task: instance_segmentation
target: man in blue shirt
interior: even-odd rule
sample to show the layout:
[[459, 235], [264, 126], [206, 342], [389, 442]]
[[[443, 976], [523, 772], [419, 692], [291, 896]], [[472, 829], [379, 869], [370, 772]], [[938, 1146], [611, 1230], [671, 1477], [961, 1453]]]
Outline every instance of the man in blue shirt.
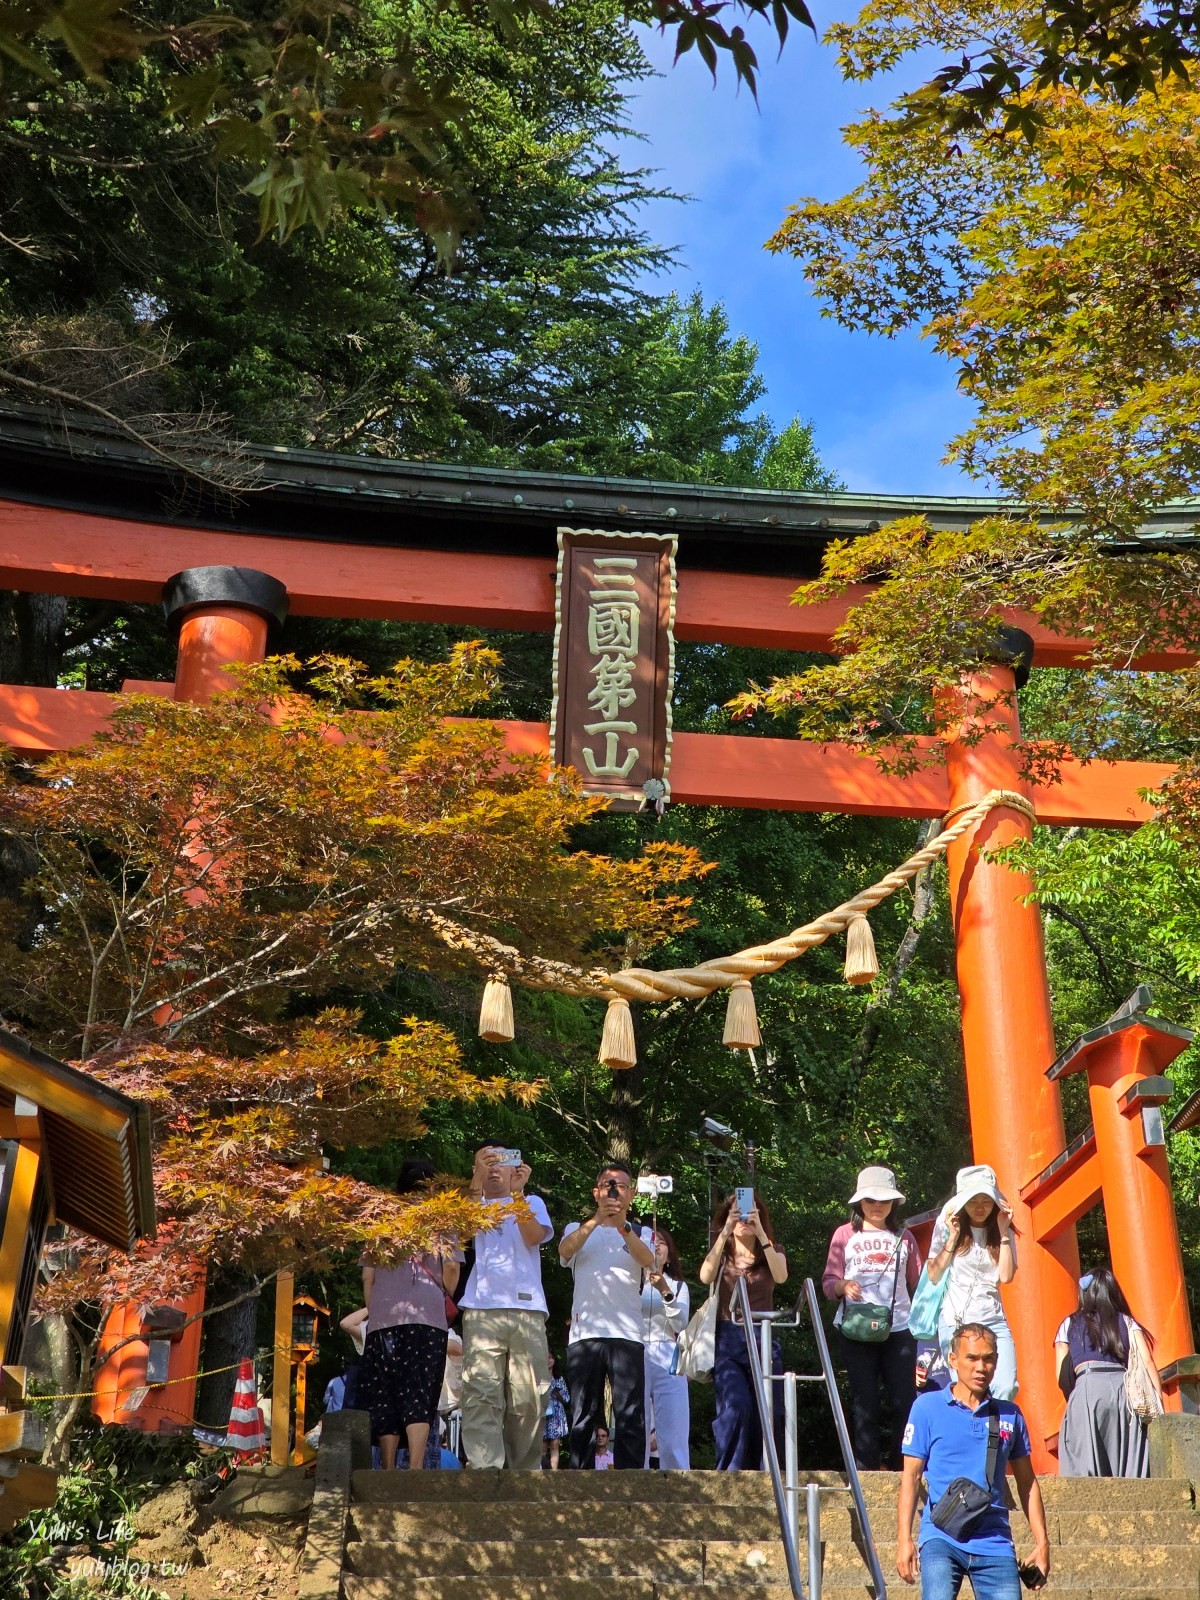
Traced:
[[[903, 1441], [904, 1464], [898, 1510], [897, 1572], [910, 1585], [920, 1573], [922, 1600], [956, 1600], [965, 1577], [970, 1578], [975, 1600], [1021, 1600], [1021, 1582], [1005, 1499], [1005, 1468], [1009, 1464], [1035, 1542], [1031, 1565], [1039, 1574], [1030, 1586], [1041, 1588], [1050, 1572], [1049, 1547], [1043, 1503], [1030, 1458], [1030, 1443], [1025, 1420], [1014, 1402], [992, 1398], [989, 1388], [997, 1365], [997, 1339], [990, 1328], [973, 1323], [958, 1327], [948, 1354], [954, 1381], [949, 1388], [920, 1395], [913, 1405]], [[964, 1539], [953, 1539], [934, 1523], [930, 1511], [957, 1478], [967, 1478], [991, 1491], [991, 1504], [984, 1509]], [[991, 1417], [999, 1422], [998, 1456], [991, 1483], [985, 1483]], [[919, 1556], [911, 1532], [922, 1474], [927, 1481], [928, 1497], [919, 1529]]]

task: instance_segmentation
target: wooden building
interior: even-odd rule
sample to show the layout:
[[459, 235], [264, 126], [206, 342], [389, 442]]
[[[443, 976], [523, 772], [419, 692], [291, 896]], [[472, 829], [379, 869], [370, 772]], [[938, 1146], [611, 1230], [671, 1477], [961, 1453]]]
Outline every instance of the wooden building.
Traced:
[[142, 1104], [34, 1048], [7, 1030], [0, 1029], [0, 1532], [11, 1527], [32, 1510], [53, 1505], [57, 1487], [55, 1472], [38, 1464], [44, 1444], [44, 1423], [25, 1407], [25, 1374], [22, 1358], [47, 1228], [57, 1221], [121, 1250], [130, 1251], [138, 1240], [153, 1233], [155, 1224], [149, 1112]]

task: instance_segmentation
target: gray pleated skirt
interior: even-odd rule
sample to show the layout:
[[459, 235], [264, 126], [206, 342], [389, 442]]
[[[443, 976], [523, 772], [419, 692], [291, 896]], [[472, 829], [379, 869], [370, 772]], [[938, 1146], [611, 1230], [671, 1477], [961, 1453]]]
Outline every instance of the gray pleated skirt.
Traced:
[[1145, 1422], [1133, 1414], [1125, 1401], [1124, 1368], [1085, 1367], [1078, 1375], [1068, 1401], [1059, 1439], [1059, 1471], [1062, 1476], [1114, 1477], [1149, 1478], [1148, 1438]]

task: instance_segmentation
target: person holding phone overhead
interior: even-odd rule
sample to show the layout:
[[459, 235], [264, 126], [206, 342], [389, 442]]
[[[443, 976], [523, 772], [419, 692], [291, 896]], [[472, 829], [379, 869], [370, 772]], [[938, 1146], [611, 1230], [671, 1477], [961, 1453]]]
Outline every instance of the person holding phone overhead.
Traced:
[[546, 1327], [547, 1305], [542, 1283], [540, 1252], [554, 1232], [544, 1200], [526, 1192], [532, 1170], [519, 1151], [486, 1143], [476, 1151], [469, 1193], [487, 1205], [510, 1208], [514, 1200], [525, 1201], [526, 1215], [508, 1215], [497, 1227], [475, 1233], [474, 1260], [460, 1304], [463, 1317], [462, 1394], [462, 1440], [470, 1467], [540, 1470], [543, 1429], [550, 1384]]
[[567, 1350], [567, 1377], [571, 1398], [570, 1467], [590, 1470], [595, 1462], [597, 1430], [604, 1422], [605, 1379], [611, 1383], [614, 1427], [613, 1464], [618, 1471], [645, 1467], [645, 1371], [641, 1291], [643, 1274], [654, 1269], [655, 1259], [649, 1240], [649, 1232], [627, 1218], [633, 1195], [633, 1176], [627, 1164], [613, 1160], [600, 1169], [592, 1193], [596, 1211], [582, 1223], [567, 1224], [559, 1243], [560, 1262], [573, 1273], [573, 1298]]
[[[714, 1242], [698, 1273], [702, 1285], [718, 1284], [716, 1355], [714, 1374], [716, 1410], [713, 1426], [718, 1470], [760, 1470], [763, 1441], [743, 1327], [732, 1320], [734, 1292], [738, 1278], [745, 1278], [752, 1312], [773, 1310], [774, 1287], [787, 1281], [787, 1257], [774, 1245], [769, 1211], [750, 1189], [740, 1189], [726, 1198], [713, 1219]], [[772, 1348], [773, 1372], [782, 1373], [782, 1354], [777, 1341]]]

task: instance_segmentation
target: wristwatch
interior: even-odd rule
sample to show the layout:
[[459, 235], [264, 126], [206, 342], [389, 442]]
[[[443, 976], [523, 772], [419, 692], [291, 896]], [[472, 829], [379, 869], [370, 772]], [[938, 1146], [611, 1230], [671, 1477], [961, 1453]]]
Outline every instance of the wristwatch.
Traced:
[[627, 1220], [622, 1225], [622, 1232], [626, 1235], [633, 1233], [633, 1224]]

